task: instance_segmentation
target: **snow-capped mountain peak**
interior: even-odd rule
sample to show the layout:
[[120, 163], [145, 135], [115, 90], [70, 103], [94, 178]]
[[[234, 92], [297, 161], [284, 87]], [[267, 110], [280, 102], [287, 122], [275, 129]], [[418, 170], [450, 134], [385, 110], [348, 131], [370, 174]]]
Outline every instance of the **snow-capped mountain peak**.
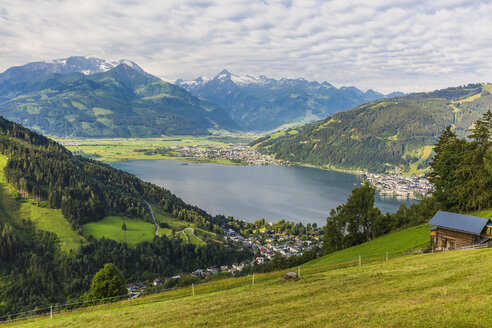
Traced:
[[65, 58], [37, 62], [33, 62], [20, 66], [15, 66], [0, 74], [0, 82], [8, 79], [15, 78], [21, 81], [35, 78], [46, 75], [58, 73], [61, 74], [74, 73], [76, 72], [88, 75], [105, 72], [110, 70], [122, 64], [124, 64], [142, 74], [153, 78], [159, 80], [158, 78], [147, 73], [135, 63], [129, 60], [123, 59], [116, 61], [109, 61], [102, 59], [92, 57], [76, 56]]
[[259, 83], [258, 79], [254, 77], [249, 75], [243, 76], [236, 75], [231, 73], [225, 69], [222, 71], [214, 77], [214, 80], [222, 82], [229, 80], [236, 84], [237, 85], [245, 85], [255, 83]]

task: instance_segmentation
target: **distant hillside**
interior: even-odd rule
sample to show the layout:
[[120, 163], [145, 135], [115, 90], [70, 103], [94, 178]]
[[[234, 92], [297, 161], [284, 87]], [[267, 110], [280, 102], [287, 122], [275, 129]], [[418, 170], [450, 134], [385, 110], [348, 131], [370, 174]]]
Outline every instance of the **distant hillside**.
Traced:
[[180, 87], [163, 81], [145, 72], [133, 62], [125, 61], [110, 63], [96, 58], [72, 57], [67, 59], [47, 63], [42, 62], [11, 68], [0, 75], [0, 115], [31, 128], [39, 132], [60, 137], [68, 136], [77, 137], [145, 137], [175, 134], [208, 134], [210, 129], [236, 130], [238, 127], [226, 112], [218, 106], [199, 99]]
[[333, 166], [352, 169], [366, 169], [376, 172], [382, 172], [397, 166], [406, 171], [416, 172], [427, 167], [432, 154], [432, 147], [443, 130], [449, 125], [461, 137], [465, 136], [466, 132], [480, 116], [492, 107], [492, 84], [474, 84], [465, 86], [378, 100], [344, 112], [338, 113], [321, 121], [257, 140], [254, 144], [262, 152], [275, 155], [277, 158], [293, 162], [307, 163], [322, 166]]
[[351, 108], [357, 105], [385, 97], [383, 94], [370, 90], [363, 92], [354, 87], [342, 87], [338, 89], [326, 81], [322, 83], [308, 81], [304, 79], [284, 79], [276, 80], [265, 76], [255, 77], [249, 76], [241, 77], [224, 70], [210, 80], [201, 77], [191, 81], [177, 80], [176, 83], [197, 96], [219, 105], [230, 113], [235, 122], [245, 129], [255, 131], [265, 131], [274, 129], [287, 124], [298, 123], [307, 123], [324, 118], [328, 115]]

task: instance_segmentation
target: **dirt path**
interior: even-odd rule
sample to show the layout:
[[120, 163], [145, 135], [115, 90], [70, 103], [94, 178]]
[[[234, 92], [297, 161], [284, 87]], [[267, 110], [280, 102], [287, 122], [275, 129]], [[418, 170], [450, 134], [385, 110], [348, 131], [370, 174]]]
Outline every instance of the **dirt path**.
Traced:
[[144, 200], [144, 202], [148, 205], [152, 218], [154, 222], [154, 224], [156, 228], [156, 230], [155, 235], [158, 236], [159, 231], [159, 227], [156, 221], [153, 210], [151, 206], [148, 202]]
[[186, 235], [185, 230], [191, 230], [191, 232], [192, 236], [196, 238], [198, 240], [204, 244], [206, 244], [206, 242], [205, 242], [200, 238], [194, 234], [194, 228], [188, 227], [182, 230], [177, 232], [178, 233], [183, 233], [185, 236], [188, 243], [189, 243], [189, 239], [187, 233]]

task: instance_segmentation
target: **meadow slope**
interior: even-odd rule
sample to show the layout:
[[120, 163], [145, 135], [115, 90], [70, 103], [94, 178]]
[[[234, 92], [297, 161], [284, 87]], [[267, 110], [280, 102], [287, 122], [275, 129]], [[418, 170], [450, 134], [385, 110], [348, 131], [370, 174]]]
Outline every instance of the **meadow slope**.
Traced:
[[284, 282], [278, 279], [222, 291], [200, 294], [201, 285], [196, 286], [197, 295], [145, 304], [55, 316], [53, 320], [47, 319], [18, 324], [25, 327], [195, 327], [364, 327], [488, 327], [492, 319], [492, 297], [490, 281], [492, 277], [492, 249], [481, 249], [429, 254], [412, 255], [375, 263], [338, 269], [316, 268], [303, 268], [301, 280], [294, 282]]

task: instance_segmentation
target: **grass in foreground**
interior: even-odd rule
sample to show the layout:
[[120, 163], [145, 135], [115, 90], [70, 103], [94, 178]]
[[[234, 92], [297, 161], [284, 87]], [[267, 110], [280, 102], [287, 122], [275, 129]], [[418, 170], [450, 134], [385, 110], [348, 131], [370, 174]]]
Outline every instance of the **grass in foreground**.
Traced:
[[326, 265], [336, 263], [358, 260], [359, 254], [363, 259], [379, 257], [383, 259], [388, 251], [389, 256], [399, 254], [428, 245], [430, 241], [429, 225], [423, 224], [400, 231], [393, 232], [370, 241], [359, 245], [336, 252], [330, 254], [308, 263], [308, 265]]
[[349, 268], [318, 271], [307, 268], [301, 273], [301, 279], [296, 282], [284, 282], [274, 279], [267, 282], [200, 295], [201, 284], [196, 286], [196, 296], [139, 305], [55, 316], [53, 320], [47, 319], [22, 324], [26, 327], [190, 327], [198, 326], [215, 327], [468, 327], [472, 326], [487, 327], [492, 320], [492, 297], [490, 281], [492, 277], [492, 249], [482, 249], [415, 255]]

